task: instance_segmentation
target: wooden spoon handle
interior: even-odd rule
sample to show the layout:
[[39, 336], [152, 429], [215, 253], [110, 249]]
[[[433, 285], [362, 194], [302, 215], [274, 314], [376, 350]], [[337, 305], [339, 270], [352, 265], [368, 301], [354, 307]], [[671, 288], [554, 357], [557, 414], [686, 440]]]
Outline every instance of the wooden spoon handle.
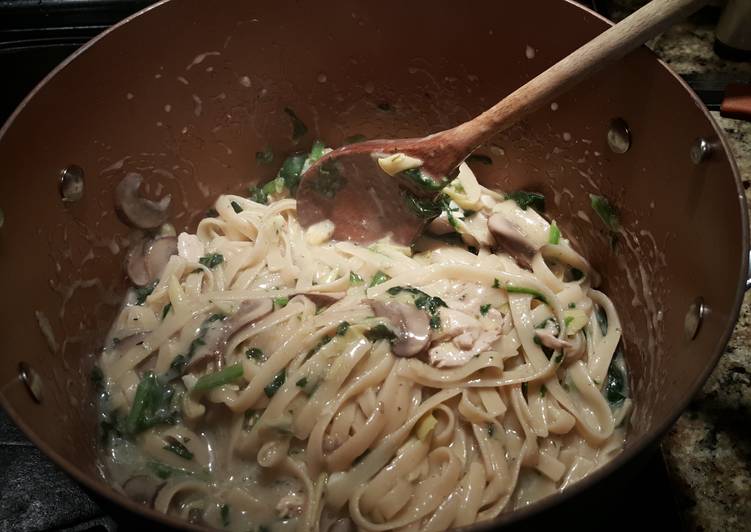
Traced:
[[704, 4], [708, 0], [653, 0], [639, 10], [593, 39], [509, 95], [490, 109], [473, 119], [439, 135], [446, 135], [443, 139], [457, 158], [456, 165], [472, 151], [489, 140], [496, 134], [512, 125], [602, 67], [620, 58]]

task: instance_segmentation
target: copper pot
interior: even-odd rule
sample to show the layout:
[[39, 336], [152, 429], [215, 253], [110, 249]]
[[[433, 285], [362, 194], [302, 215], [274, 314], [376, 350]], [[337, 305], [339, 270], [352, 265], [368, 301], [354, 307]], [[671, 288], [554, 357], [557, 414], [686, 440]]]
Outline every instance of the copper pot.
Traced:
[[[72, 56], [34, 90], [0, 132], [0, 206], [6, 213], [0, 233], [0, 278], [4, 279], [2, 383], [0, 398], [5, 409], [33, 442], [77, 480], [122, 506], [163, 523], [176, 522], [128, 500], [104, 483], [96, 466], [96, 417], [89, 371], [126, 287], [122, 264], [128, 232], [113, 213], [112, 189], [126, 171], [143, 172], [153, 195], [161, 188], [173, 194], [172, 224], [191, 229], [217, 195], [272, 176], [276, 166], [257, 163], [255, 153], [270, 148], [277, 156], [309, 146], [315, 137], [337, 146], [352, 134], [377, 137], [425, 135], [468, 119], [607, 27], [607, 21], [568, 0], [466, 3], [415, 1], [351, 2], [336, 0], [327, 3], [229, 0], [216, 4], [198, 0], [164, 1], [114, 27]], [[642, 49], [599, 74], [505, 134], [483, 150], [494, 162], [478, 169], [483, 181], [505, 189], [532, 188], [546, 192], [551, 213], [601, 272], [621, 314], [636, 408], [626, 449], [616, 459], [570, 489], [517, 512], [502, 515], [495, 524], [512, 522], [555, 505], [620, 469], [671, 425], [712, 370], [732, 331], [744, 291], [748, 269], [747, 220], [743, 189], [723, 136], [695, 95], [648, 50]], [[589, 206], [588, 193], [606, 194], [620, 209], [624, 230], [614, 250]], [[607, 139], [627, 123], [631, 149], [615, 154]], [[293, 144], [287, 107], [307, 124], [310, 132]], [[694, 163], [689, 153], [697, 138], [706, 139], [709, 157]], [[77, 200], [73, 184], [83, 175], [83, 196]]]

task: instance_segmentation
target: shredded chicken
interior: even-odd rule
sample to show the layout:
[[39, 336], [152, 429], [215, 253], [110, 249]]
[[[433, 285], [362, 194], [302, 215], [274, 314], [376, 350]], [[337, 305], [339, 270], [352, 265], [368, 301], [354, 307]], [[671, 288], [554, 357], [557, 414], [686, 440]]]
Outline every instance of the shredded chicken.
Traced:
[[561, 340], [555, 336], [552, 332], [546, 329], [536, 331], [536, 335], [542, 344], [547, 347], [553, 349], [558, 349], [571, 348], [572, 344], [566, 341]]
[[182, 232], [178, 237], [178, 241], [177, 246], [179, 255], [188, 261], [193, 263], [197, 263], [201, 257], [205, 256], [205, 248], [203, 242], [195, 235]]
[[482, 321], [455, 309], [445, 308], [440, 310], [442, 325], [442, 331], [441, 338], [447, 338], [451, 339], [437, 344], [429, 350], [430, 363], [438, 367], [454, 367], [464, 365], [475, 356], [491, 349], [491, 347], [502, 334], [504, 323], [503, 315], [495, 309], [490, 309]]

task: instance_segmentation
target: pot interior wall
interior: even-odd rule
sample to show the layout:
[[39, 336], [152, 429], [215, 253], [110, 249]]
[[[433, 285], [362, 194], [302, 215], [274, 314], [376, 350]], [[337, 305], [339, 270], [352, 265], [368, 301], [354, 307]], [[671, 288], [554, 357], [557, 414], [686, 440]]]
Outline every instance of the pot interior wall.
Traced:
[[[486, 2], [471, 7], [451, 2], [332, 2], [324, 9], [316, 3], [226, 0], [218, 10], [199, 0], [164, 3], [107, 35], [42, 86], [5, 131], [0, 144], [0, 205], [7, 217], [0, 233], [0, 277], [4, 279], [6, 303], [2, 308], [4, 355], [0, 360], [3, 404], [38, 441], [85, 475], [95, 476], [95, 419], [89, 375], [93, 359], [127, 286], [121, 265], [130, 235], [113, 213], [112, 189], [128, 170], [143, 173], [149, 195], [173, 194], [172, 222], [178, 230], [193, 228], [216, 196], [271, 177], [286, 153], [308, 149], [316, 137], [338, 146], [349, 136], [383, 137], [418, 136], [449, 127], [473, 116], [606, 27], [606, 23], [566, 1]], [[739, 279], [745, 275], [745, 222], [737, 180], [721, 143], [712, 160], [692, 165], [688, 151], [695, 137], [717, 138], [717, 130], [687, 90], [647, 50], [638, 51], [557, 101], [557, 111], [546, 107], [481, 150], [494, 164], [474, 166], [483, 181], [505, 190], [533, 189], [545, 192], [550, 213], [604, 276], [604, 289], [614, 298], [621, 315], [636, 406], [629, 446], [637, 446], [673, 417], [710, 370], [725, 341], [737, 310]], [[623, 228], [614, 245], [589, 205], [589, 193], [606, 195], [620, 208]], [[61, 170], [73, 163], [85, 170], [85, 195], [78, 203], [62, 203], [57, 185]], [[627, 120], [633, 134], [633, 148], [620, 156], [610, 151], [605, 138], [610, 120], [617, 116]], [[703, 296], [711, 310], [694, 342], [684, 339], [684, 314], [696, 296]], [[43, 400], [37, 405], [16, 377], [20, 361], [28, 364], [40, 379]], [[288, 108], [308, 125], [308, 134], [293, 142]], [[255, 153], [271, 149], [275, 157], [271, 164], [258, 164]]]

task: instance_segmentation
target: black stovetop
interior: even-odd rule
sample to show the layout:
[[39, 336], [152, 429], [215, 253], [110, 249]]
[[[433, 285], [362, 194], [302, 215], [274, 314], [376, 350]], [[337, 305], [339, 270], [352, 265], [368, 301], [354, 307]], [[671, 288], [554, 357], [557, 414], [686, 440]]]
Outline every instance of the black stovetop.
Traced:
[[[0, 70], [3, 74], [0, 84], [0, 124], [4, 122], [24, 96], [55, 66], [88, 40], [122, 18], [149, 4], [151, 0], [0, 0]], [[143, 523], [135, 524], [121, 514], [116, 518], [106, 512], [98, 502], [32, 445], [0, 409], [0, 531], [24, 532], [53, 530], [66, 531], [105, 531], [144, 529]], [[674, 492], [659, 452], [653, 452], [626, 481], [620, 483], [609, 502], [600, 500], [582, 503], [584, 510], [555, 524], [579, 530], [632, 530], [646, 524], [669, 530], [684, 529], [674, 498]], [[607, 0], [597, 0], [598, 8], [607, 7]]]

